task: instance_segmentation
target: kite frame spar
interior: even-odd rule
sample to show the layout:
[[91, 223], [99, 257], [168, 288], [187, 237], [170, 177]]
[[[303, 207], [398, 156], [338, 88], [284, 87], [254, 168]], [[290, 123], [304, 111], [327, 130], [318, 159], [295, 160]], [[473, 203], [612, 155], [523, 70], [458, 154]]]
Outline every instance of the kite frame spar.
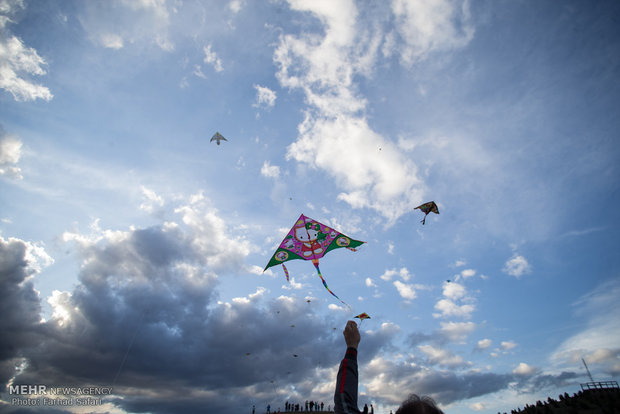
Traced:
[[[353, 251], [366, 242], [353, 239], [323, 224], [318, 221], [301, 214], [287, 234], [270, 260], [264, 270], [281, 263], [288, 281], [289, 275], [284, 263], [289, 260], [299, 259], [306, 260], [311, 260], [325, 288], [335, 297], [346, 306], [350, 307], [347, 303], [341, 300], [328, 286], [319, 268], [319, 259], [332, 250], [343, 247]], [[317, 234], [311, 237], [310, 229]], [[303, 253], [310, 249], [309, 256]], [[304, 234], [307, 238], [303, 239]]]

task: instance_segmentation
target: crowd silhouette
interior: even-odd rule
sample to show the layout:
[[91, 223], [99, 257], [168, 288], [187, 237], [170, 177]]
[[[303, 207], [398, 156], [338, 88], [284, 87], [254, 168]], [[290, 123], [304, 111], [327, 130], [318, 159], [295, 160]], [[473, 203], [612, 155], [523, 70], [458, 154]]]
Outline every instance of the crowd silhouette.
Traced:
[[[557, 400], [550, 397], [545, 401], [538, 401], [532, 405], [527, 404], [523, 408], [511, 409], [510, 414], [546, 414], [565, 413], [569, 414], [588, 413], [596, 413], [607, 414], [620, 413], [620, 389], [609, 388], [609, 389], [584, 390], [570, 396], [568, 393], [560, 394]], [[502, 414], [509, 414], [506, 411]]]
[[[504, 412], [498, 412], [498, 414], [548, 414], [565, 413], [569, 414], [590, 413], [612, 414], [620, 413], [620, 389], [612, 388], [607, 389], [598, 389], [584, 390], [574, 393], [571, 397], [568, 393], [560, 394], [556, 400], [550, 397], [546, 401], [541, 401]], [[266, 413], [273, 414], [281, 414], [302, 412], [325, 413], [333, 413], [333, 405], [317, 401], [308, 401], [300, 403], [286, 401], [283, 406], [276, 409], [269, 405], [264, 409], [259, 411], [253, 406], [252, 414]], [[366, 408], [368, 414], [374, 414], [374, 408], [371, 403], [370, 408]]]

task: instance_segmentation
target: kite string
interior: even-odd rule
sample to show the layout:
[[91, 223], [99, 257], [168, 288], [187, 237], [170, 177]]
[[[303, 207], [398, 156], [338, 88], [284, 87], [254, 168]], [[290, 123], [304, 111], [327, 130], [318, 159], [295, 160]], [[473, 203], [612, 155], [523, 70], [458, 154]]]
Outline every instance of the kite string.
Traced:
[[324, 286], [328, 292], [329, 292], [335, 297], [342, 303], [348, 307], [350, 309], [352, 309], [350, 305], [349, 305], [337, 296], [328, 286], [324, 278], [323, 277], [319, 268], [318, 261], [316, 263], [313, 259], [313, 263], [316, 269], [318, 274], [321, 279]]

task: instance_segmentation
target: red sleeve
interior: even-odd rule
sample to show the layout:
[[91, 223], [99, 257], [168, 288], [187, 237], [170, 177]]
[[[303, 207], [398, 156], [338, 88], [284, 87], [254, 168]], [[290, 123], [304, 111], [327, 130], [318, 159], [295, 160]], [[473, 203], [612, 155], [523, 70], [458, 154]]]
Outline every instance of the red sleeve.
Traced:
[[360, 412], [357, 405], [358, 381], [357, 350], [354, 348], [348, 348], [340, 365], [337, 377], [336, 388], [334, 396], [335, 414], [359, 414]]

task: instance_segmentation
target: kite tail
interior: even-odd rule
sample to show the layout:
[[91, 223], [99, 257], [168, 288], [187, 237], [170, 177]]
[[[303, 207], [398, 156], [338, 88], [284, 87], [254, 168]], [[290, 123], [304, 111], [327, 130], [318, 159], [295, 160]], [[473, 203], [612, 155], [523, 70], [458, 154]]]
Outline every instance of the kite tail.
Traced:
[[348, 249], [354, 252], [357, 252], [358, 249], [357, 248], [345, 247]]
[[335, 297], [342, 303], [351, 309], [351, 306], [349, 305], [338, 297], [328, 286], [324, 278], [323, 277], [319, 268], [318, 261], [315, 262], [313, 259], [313, 263], [317, 271], [319, 276], [321, 279], [323, 284], [327, 291], [333, 295]]
[[288, 281], [290, 282], [289, 273], [285, 265], [283, 263], [282, 265], [283, 269], [287, 280]]

